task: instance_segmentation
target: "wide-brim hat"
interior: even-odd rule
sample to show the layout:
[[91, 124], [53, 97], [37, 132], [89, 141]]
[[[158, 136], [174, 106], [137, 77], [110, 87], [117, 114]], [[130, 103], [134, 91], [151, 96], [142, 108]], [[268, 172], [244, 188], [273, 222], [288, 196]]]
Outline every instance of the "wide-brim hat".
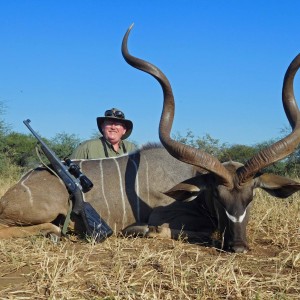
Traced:
[[103, 135], [102, 126], [103, 124], [106, 120], [117, 121], [123, 124], [126, 128], [126, 132], [122, 137], [121, 139], [124, 140], [128, 138], [132, 132], [133, 128], [133, 124], [131, 120], [127, 120], [125, 117], [124, 113], [120, 110], [116, 108], [112, 108], [112, 109], [106, 111], [104, 117], [97, 117], [97, 122], [98, 128], [101, 134]]

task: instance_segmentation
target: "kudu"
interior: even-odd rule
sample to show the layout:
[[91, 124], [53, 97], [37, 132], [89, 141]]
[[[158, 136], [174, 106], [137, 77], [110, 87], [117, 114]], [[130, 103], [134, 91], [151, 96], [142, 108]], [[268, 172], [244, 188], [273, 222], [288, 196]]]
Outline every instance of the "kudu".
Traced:
[[[128, 64], [153, 76], [160, 83], [163, 93], [163, 108], [159, 128], [159, 137], [161, 142], [170, 155], [182, 162], [195, 166], [199, 170], [205, 170], [206, 174], [198, 175], [176, 185], [165, 194], [179, 201], [183, 201], [183, 205], [180, 206], [178, 219], [176, 223], [184, 226], [184, 230], [199, 231], [207, 230], [206, 226], [211, 229], [213, 224], [223, 235], [224, 241], [224, 249], [236, 252], [245, 252], [248, 248], [246, 237], [246, 228], [248, 221], [255, 188], [261, 188], [276, 197], [285, 198], [296, 192], [300, 189], [300, 184], [290, 179], [272, 174], [264, 174], [260, 171], [273, 163], [286, 157], [293, 152], [300, 142], [300, 113], [294, 95], [293, 84], [296, 73], [300, 66], [300, 53], [294, 58], [286, 72], [283, 84], [282, 97], [284, 109], [292, 129], [292, 133], [256, 154], [243, 165], [237, 162], [230, 161], [222, 164], [218, 159], [203, 151], [175, 141], [170, 136], [174, 115], [175, 107], [174, 98], [171, 86], [168, 80], [161, 70], [152, 64], [129, 54], [127, 47], [127, 41], [132, 25], [125, 35], [122, 45], [122, 53]], [[216, 222], [205, 224], [201, 216], [197, 214], [199, 210], [206, 211]], [[171, 217], [165, 222], [170, 224], [174, 213], [169, 207], [164, 207], [163, 211]], [[195, 203], [193, 209], [186, 213], [187, 205], [184, 201], [191, 201]], [[162, 223], [164, 216], [160, 211], [156, 221]]]
[[[139, 234], [151, 237], [156, 236], [174, 238], [183, 235], [201, 241], [208, 241], [212, 233], [218, 229], [224, 236], [223, 249], [236, 252], [247, 251], [246, 230], [254, 188], [260, 187], [277, 197], [285, 198], [300, 189], [300, 184], [289, 179], [270, 174], [260, 174], [259, 170], [292, 153], [300, 141], [297, 119], [299, 114], [293, 91], [293, 79], [300, 65], [300, 56], [297, 56], [288, 69], [285, 77], [283, 89], [283, 104], [293, 130], [289, 136], [260, 152], [243, 165], [235, 162], [221, 163], [214, 157], [202, 151], [179, 143], [171, 139], [170, 135], [174, 114], [174, 101], [171, 87], [167, 79], [159, 69], [151, 64], [130, 55], [127, 48], [127, 41], [131, 27], [123, 38], [122, 51], [125, 60], [132, 66], [148, 73], [155, 77], [161, 85], [164, 95], [164, 104], [159, 129], [160, 140], [166, 149], [150, 146], [125, 156], [116, 158], [78, 161], [82, 170], [94, 183], [94, 188], [85, 195], [85, 200], [91, 204], [116, 232], [121, 231], [128, 234]], [[69, 195], [63, 183], [45, 168], [39, 167], [30, 171], [5, 193], [0, 202], [0, 238], [20, 237], [43, 233], [53, 233], [59, 235], [61, 231], [56, 221], [67, 214]]]

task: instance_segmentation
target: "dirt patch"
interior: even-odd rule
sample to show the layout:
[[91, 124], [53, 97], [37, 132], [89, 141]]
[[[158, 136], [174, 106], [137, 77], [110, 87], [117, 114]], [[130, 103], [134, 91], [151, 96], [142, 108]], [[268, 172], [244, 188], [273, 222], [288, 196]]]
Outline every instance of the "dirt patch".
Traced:
[[1, 270], [0, 285], [0, 289], [4, 289], [8, 287], [8, 286], [15, 285], [17, 286], [18, 284], [27, 282], [26, 276], [30, 274], [31, 272], [30, 268], [27, 266], [25, 266], [15, 271], [9, 271], [9, 273], [7, 274], [5, 274], [5, 269], [4, 271], [1, 267], [0, 270]]

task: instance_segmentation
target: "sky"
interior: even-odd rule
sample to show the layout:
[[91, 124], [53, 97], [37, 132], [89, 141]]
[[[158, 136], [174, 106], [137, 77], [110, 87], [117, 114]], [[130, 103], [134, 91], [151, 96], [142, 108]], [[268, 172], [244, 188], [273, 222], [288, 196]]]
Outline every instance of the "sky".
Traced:
[[[134, 23], [128, 42], [129, 53], [150, 62], [160, 68], [170, 81], [176, 104], [172, 135], [184, 135], [189, 131], [199, 138], [207, 134], [223, 143], [252, 145], [281, 136], [281, 130], [289, 125], [282, 106], [281, 93], [284, 74], [291, 61], [300, 51], [300, 1], [257, 1], [171, 0], [132, 1], [72, 0], [0, 0], [0, 102], [5, 105], [4, 119], [14, 131], [27, 134], [28, 130], [22, 121], [30, 118], [32, 127], [44, 137], [51, 138], [60, 133], [74, 134], [82, 140], [88, 139], [97, 132], [96, 118], [103, 115], [105, 110], [115, 107], [121, 109], [135, 125], [130, 139], [140, 145], [150, 142], [158, 142], [158, 128], [163, 100], [161, 87], [153, 77], [128, 65], [123, 58], [121, 52], [121, 41], [129, 26]], [[300, 97], [300, 80], [297, 74], [294, 85], [296, 99]]]

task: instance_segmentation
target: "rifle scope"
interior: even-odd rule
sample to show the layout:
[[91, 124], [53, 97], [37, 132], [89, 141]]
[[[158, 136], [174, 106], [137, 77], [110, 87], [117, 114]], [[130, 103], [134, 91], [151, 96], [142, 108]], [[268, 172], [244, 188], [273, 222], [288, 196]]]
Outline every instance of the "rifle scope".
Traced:
[[64, 160], [67, 166], [70, 173], [71, 174], [76, 178], [79, 179], [81, 185], [83, 190], [83, 192], [87, 192], [92, 189], [93, 185], [93, 184], [89, 178], [80, 171], [80, 167], [69, 159], [70, 158], [65, 158]]

